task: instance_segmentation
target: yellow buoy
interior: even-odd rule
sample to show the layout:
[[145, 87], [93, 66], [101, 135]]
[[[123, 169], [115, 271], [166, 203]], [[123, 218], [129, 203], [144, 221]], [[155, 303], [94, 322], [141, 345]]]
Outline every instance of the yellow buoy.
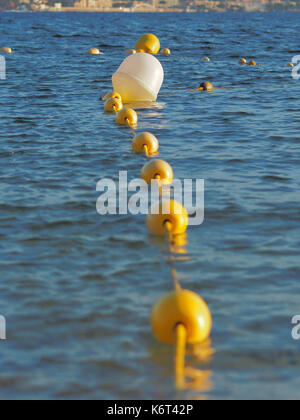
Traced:
[[290, 63], [287, 64], [287, 67], [293, 68], [294, 66], [294, 64], [290, 62]]
[[140, 37], [135, 46], [135, 48], [138, 52], [138, 50], [142, 50], [147, 53], [152, 54], [156, 54], [159, 52], [160, 48], [160, 42], [158, 38], [155, 35], [151, 34], [145, 34]]
[[127, 51], [126, 49], [126, 54], [129, 55], [135, 54], [138, 52], [134, 49], [128, 49]]
[[103, 53], [97, 48], [91, 48], [88, 52], [88, 54], [95, 55], [103, 55]]
[[132, 147], [134, 151], [138, 153], [142, 153], [145, 152], [145, 146], [147, 149], [147, 154], [151, 155], [156, 153], [158, 151], [159, 147], [159, 143], [156, 137], [152, 134], [147, 132], [142, 132], [144, 133], [140, 133], [136, 136], [135, 137], [132, 142]]
[[119, 93], [115, 92], [109, 92], [107, 93], [103, 96], [100, 98], [104, 101], [106, 101], [111, 98], [114, 98], [119, 100], [122, 101], [121, 95]]
[[0, 52], [5, 52], [3, 53], [11, 54], [13, 52], [11, 48], [7, 47], [2, 47], [1, 49], [0, 47]]
[[203, 84], [202, 82], [199, 88], [199, 90], [206, 91], [212, 91], [214, 89], [214, 85], [213, 87], [212, 83], [208, 82], [204, 82]]
[[145, 50], [141, 49], [139, 49], [135, 52], [138, 53], [145, 53]]
[[119, 99], [115, 98], [110, 98], [105, 102], [104, 107], [105, 111], [110, 112], [119, 112], [121, 109], [122, 111], [123, 106], [122, 102]]
[[247, 60], [245, 58], [241, 58], [239, 61], [240, 64], [245, 65], [247, 64]]
[[146, 222], [149, 232], [155, 235], [165, 235], [167, 230], [166, 224], [168, 223], [169, 232], [173, 235], [181, 235], [185, 233], [187, 229], [188, 225], [189, 217], [187, 212], [185, 208], [176, 200], [164, 199], [153, 209], [152, 214], [148, 214]]
[[248, 64], [250, 65], [248, 66], [256, 66], [257, 64], [255, 60], [250, 60]]
[[147, 184], [151, 184], [151, 181], [157, 179], [160, 184], [168, 185], [172, 183], [173, 179], [173, 170], [171, 166], [166, 162], [162, 160], [156, 159], [146, 163], [142, 169], [141, 173], [141, 177]]
[[170, 56], [171, 54], [171, 53], [170, 49], [166, 48], [164, 48], [163, 50], [162, 48], [161, 54], [166, 56]]
[[206, 57], [205, 56], [204, 61], [209, 62], [210, 62], [210, 58], [209, 57]]
[[205, 301], [198, 295], [192, 291], [183, 289], [168, 294], [162, 297], [155, 305], [152, 310], [151, 321], [153, 331], [156, 338], [160, 341], [167, 344], [175, 344], [175, 330], [177, 325], [182, 324], [186, 329], [186, 342], [189, 344], [195, 344], [203, 342], [209, 337], [212, 329], [212, 317], [209, 309]]
[[136, 113], [133, 109], [129, 108], [123, 108], [117, 113], [116, 118], [116, 122], [120, 125], [128, 125], [131, 127], [135, 127], [137, 124], [138, 118]]

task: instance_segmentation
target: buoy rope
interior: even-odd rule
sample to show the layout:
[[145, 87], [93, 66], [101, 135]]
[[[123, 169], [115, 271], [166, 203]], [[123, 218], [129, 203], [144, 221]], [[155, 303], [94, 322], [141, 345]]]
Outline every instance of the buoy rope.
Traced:
[[136, 134], [133, 128], [130, 123], [128, 118], [125, 119], [127, 120], [125, 120], [127, 124], [130, 129], [133, 136], [134, 136], [135, 138]]
[[185, 357], [186, 353], [187, 335], [187, 331], [185, 326], [181, 323], [176, 325], [176, 329], [175, 333], [176, 337], [175, 354], [175, 383], [177, 389], [183, 389], [185, 384]]
[[[185, 382], [185, 360], [187, 340], [187, 331], [185, 326], [181, 323], [176, 325], [175, 334], [175, 340], [176, 344], [175, 349], [175, 357], [174, 361], [175, 365], [175, 385], [177, 389], [183, 389]], [[178, 293], [181, 289], [180, 284], [176, 276], [176, 270], [174, 266], [174, 262], [172, 256], [172, 246], [173, 242], [172, 223], [166, 220], [165, 225], [166, 236], [168, 241], [168, 249], [170, 258], [171, 270], [171, 274], [173, 281], [175, 292]]]
[[149, 156], [149, 150], [147, 145], [143, 145], [143, 147], [145, 154], [148, 159]]
[[174, 266], [174, 261], [172, 255], [172, 247], [174, 240], [173, 242], [172, 224], [170, 221], [166, 221], [164, 225], [165, 227], [166, 236], [168, 243], [169, 260], [171, 265], [171, 275], [172, 277], [175, 290], [177, 292], [181, 290], [181, 287], [176, 275], [176, 270]]

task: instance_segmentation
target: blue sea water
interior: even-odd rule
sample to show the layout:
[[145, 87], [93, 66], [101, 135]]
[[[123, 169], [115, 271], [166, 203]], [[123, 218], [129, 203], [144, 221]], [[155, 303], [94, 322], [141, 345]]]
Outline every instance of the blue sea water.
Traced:
[[[7, 319], [7, 341], [0, 341], [0, 398], [115, 399], [175, 399], [179, 398], [236, 399], [300, 399], [300, 342], [291, 339], [292, 317], [300, 312], [300, 269], [299, 265], [300, 225], [299, 181], [300, 177], [300, 80], [294, 80], [286, 64], [299, 53], [300, 14], [63, 14], [0, 13], [0, 44], [12, 47], [15, 53], [6, 57], [7, 79], [0, 81], [0, 312]], [[173, 349], [154, 340], [149, 321], [152, 306], [172, 285], [166, 244], [147, 235], [143, 216], [99, 216], [96, 211], [96, 182], [103, 177], [117, 179], [120, 170], [127, 170], [131, 179], [138, 177], [145, 158], [131, 153], [128, 130], [115, 126], [112, 116], [104, 114], [99, 95], [111, 88], [111, 76], [139, 36], [149, 31], [158, 35], [163, 46], [172, 49], [172, 57], [160, 57], [165, 73], [165, 81], [155, 108], [138, 110], [140, 131], [152, 131], [160, 140], [160, 157], [171, 163], [177, 178], [205, 178], [205, 223], [189, 229], [186, 258], [175, 263], [182, 285], [202, 295], [210, 307], [214, 323], [211, 339], [214, 356], [209, 360], [188, 359], [189, 366], [203, 371], [203, 381], [184, 391], [174, 391]], [[203, 94], [184, 92], [206, 80], [225, 89]], [[242, 55], [263, 65], [253, 68], [237, 64]], [[86, 50], [98, 46], [105, 54], [101, 56], [87, 56]], [[204, 55], [212, 58], [209, 64], [202, 60]]]

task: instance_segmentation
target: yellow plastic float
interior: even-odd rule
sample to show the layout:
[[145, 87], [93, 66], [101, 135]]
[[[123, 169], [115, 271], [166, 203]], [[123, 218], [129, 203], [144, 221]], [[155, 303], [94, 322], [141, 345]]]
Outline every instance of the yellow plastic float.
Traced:
[[[181, 235], [185, 233], [187, 229], [188, 225], [189, 216], [186, 210], [182, 205], [182, 204], [175, 200], [171, 200], [163, 199], [157, 206], [152, 213], [147, 215], [146, 223], [148, 229], [151, 234], [160, 236], [165, 235], [167, 231], [173, 235]], [[169, 230], [165, 225], [168, 223]]]
[[95, 55], [103, 55], [103, 51], [102, 53], [98, 48], [91, 48], [88, 52], [88, 54]]
[[158, 159], [149, 161], [144, 165], [141, 171], [141, 177], [147, 184], [151, 184], [152, 180], [157, 180], [161, 184], [168, 185], [172, 183], [173, 179], [173, 170], [171, 166], [166, 161]]
[[146, 155], [152, 155], [156, 153], [158, 151], [159, 147], [159, 143], [156, 137], [152, 134], [148, 132], [142, 132], [135, 136], [132, 142], [132, 146], [133, 150], [137, 153], [146, 153]]
[[175, 343], [176, 337], [176, 326], [183, 325], [186, 331], [186, 344], [194, 344], [204, 342], [210, 335], [212, 328], [212, 317], [209, 309], [205, 301], [199, 295], [189, 290], [181, 289], [170, 293], [164, 296], [154, 305], [151, 316], [151, 323], [154, 334], [157, 339], [162, 342], [171, 345]]
[[171, 52], [169, 48], [164, 48], [163, 50], [162, 48], [161, 54], [166, 56], [170, 56], [171, 54]]
[[257, 64], [255, 60], [250, 60], [248, 64], [250, 65], [248, 66], [256, 66]]
[[245, 58], [241, 58], [239, 61], [240, 64], [242, 65], [246, 65], [247, 64], [247, 60]]
[[121, 101], [119, 99], [115, 98], [110, 98], [109, 100], [108, 98], [104, 105], [104, 108], [106, 112], [116, 112], [116, 113], [123, 109], [123, 105]]
[[0, 52], [7, 53], [7, 54], [11, 54], [13, 52], [11, 48], [7, 47], [1, 47], [0, 50]]
[[205, 56], [204, 61], [209, 62], [210, 62], [210, 58], [209, 57], [206, 57]]
[[151, 54], [156, 54], [159, 52], [160, 48], [160, 43], [159, 39], [153, 34], [149, 33], [141, 36], [137, 42], [135, 46], [136, 51], [142, 50], [144, 52]]
[[122, 98], [120, 94], [116, 92], [109, 92], [107, 93], [103, 96], [100, 98], [104, 101], [106, 101], [111, 98], [114, 98], [119, 100], [122, 101]]
[[136, 113], [133, 109], [129, 108], [122, 108], [116, 115], [116, 120], [117, 124], [122, 125], [126, 125], [130, 127], [135, 127], [137, 126], [138, 118]]

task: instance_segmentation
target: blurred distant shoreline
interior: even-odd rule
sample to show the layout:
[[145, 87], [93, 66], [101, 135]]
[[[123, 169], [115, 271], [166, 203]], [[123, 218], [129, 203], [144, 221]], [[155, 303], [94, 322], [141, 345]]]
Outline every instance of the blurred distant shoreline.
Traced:
[[0, 11], [29, 12], [82, 12], [91, 13], [95, 12], [108, 13], [206, 13], [217, 12], [221, 13], [232, 12], [300, 12], [300, 0], [202, 0], [60, 0], [9, 0], [0, 0]]
[[0, 12], [13, 13], [67, 13], [71, 12], [90, 13], [133, 13], [137, 14], [144, 13], [162, 13], [166, 14], [175, 13], [193, 13], [197, 14], [210, 13], [250, 13], [265, 13], [265, 14], [274, 12], [285, 13], [300, 13], [300, 7], [296, 9], [290, 10], [291, 9], [282, 10], [274, 9], [270, 10], [260, 9], [249, 10], [243, 9], [235, 10], [219, 9], [196, 10], [174, 9], [138, 10], [128, 10], [111, 8], [107, 9], [87, 9], [71, 7], [62, 7], [59, 11], [54, 8], [50, 8], [45, 10], [35, 10], [23, 9], [19, 10], [19, 9], [4, 10], [0, 9]]

